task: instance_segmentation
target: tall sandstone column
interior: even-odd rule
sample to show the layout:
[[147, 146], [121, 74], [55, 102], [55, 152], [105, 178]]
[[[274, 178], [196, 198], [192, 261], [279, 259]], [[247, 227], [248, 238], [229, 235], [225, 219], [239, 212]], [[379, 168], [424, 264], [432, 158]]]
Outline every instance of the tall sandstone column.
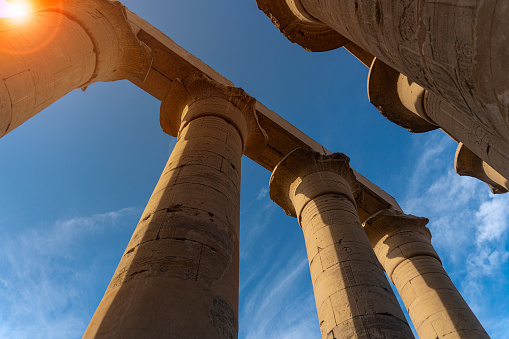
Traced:
[[29, 0], [35, 11], [22, 18], [8, 18], [0, 19], [0, 138], [74, 89], [85, 88], [93, 82], [102, 81], [111, 81], [130, 78], [139, 78], [143, 80], [149, 70], [151, 62], [151, 51], [137, 39], [134, 31], [126, 19], [125, 8], [119, 1], [99, 0]]
[[358, 199], [361, 194], [360, 187], [349, 165], [349, 158], [342, 154], [337, 153], [327, 156], [321, 155], [314, 151], [297, 149], [285, 157], [275, 168], [270, 181], [270, 196], [288, 215], [297, 217], [305, 238], [322, 337], [327, 339], [342, 338], [414, 338], [395, 296], [362, 228], [356, 209], [355, 195]]
[[254, 100], [241, 89], [222, 86], [205, 77], [198, 75], [175, 81], [161, 107], [161, 124], [164, 131], [178, 136], [178, 141], [101, 302], [83, 338], [237, 338], [238, 324], [240, 186], [241, 159], [244, 148], [260, 131], [255, 119]]
[[431, 234], [426, 226], [428, 219], [404, 214], [395, 210], [389, 209], [375, 214], [364, 223], [364, 228], [378, 258], [387, 274], [398, 290], [406, 307], [418, 334], [421, 339], [450, 338], [490, 338], [448, 276], [442, 265], [439, 257], [431, 243]]

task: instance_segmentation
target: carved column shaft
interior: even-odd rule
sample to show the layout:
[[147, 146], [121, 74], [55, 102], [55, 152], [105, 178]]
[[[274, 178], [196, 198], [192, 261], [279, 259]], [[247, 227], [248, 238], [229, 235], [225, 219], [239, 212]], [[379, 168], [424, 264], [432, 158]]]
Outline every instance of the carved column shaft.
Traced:
[[241, 159], [249, 131], [258, 127], [250, 125], [255, 101], [239, 89], [222, 87], [200, 76], [192, 76], [181, 83], [177, 81], [162, 105], [161, 113], [163, 128], [168, 128], [163, 119], [169, 119], [180, 126], [177, 130], [170, 128], [172, 134], [178, 135], [178, 141], [144, 212], [101, 303], [85, 334], [85, 338], [237, 338], [238, 323], [240, 184]]
[[429, 339], [449, 337], [454, 338], [489, 338], [482, 326], [450, 279], [443, 267], [439, 257], [431, 243], [431, 234], [425, 226], [429, 220], [408, 215], [392, 210], [385, 210], [376, 214], [365, 222], [364, 228], [379, 260], [387, 274], [398, 290], [420, 338]]
[[96, 0], [66, 1], [51, 0], [39, 1], [34, 0], [30, 2], [37, 11], [22, 18], [10, 18], [0, 19], [0, 137], [11, 131], [74, 89], [84, 88], [94, 82], [118, 80], [133, 77], [143, 78], [148, 71], [151, 60], [150, 51], [137, 40], [125, 17], [125, 7], [117, 1]]
[[506, 72], [509, 67], [509, 62], [506, 57], [509, 51], [507, 26], [503, 24], [509, 18], [509, 6], [506, 2], [490, 1], [481, 2], [469, 1], [451, 3], [403, 1], [399, 2], [338, 0], [296, 0], [310, 16], [327, 25], [342, 35], [395, 69], [411, 78], [425, 88], [440, 96], [468, 116], [474, 115], [482, 125], [509, 140], [507, 133], [509, 129], [509, 97], [506, 93], [509, 83]]
[[315, 152], [298, 150], [292, 152], [279, 163], [272, 175], [270, 185], [270, 196], [287, 214], [297, 217], [304, 234], [321, 330], [323, 338], [342, 338], [359, 337], [382, 338], [413, 338], [412, 333], [408, 325], [383, 271], [380, 267], [358, 218], [352, 186], [358, 198], [359, 186], [348, 164], [349, 160], [346, 156], [337, 153], [329, 156], [322, 156]]

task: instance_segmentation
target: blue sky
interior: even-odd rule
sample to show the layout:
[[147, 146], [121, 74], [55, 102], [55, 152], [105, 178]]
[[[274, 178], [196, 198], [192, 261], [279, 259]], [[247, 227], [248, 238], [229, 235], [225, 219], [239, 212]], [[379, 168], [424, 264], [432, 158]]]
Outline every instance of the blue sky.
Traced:
[[[388, 122], [368, 101], [366, 91], [367, 68], [342, 49], [325, 53], [310, 53], [287, 41], [257, 7], [255, 1], [210, 0], [125, 1], [127, 6], [226, 77], [329, 149], [347, 154], [354, 168], [395, 197], [406, 212], [429, 218], [434, 244], [449, 274], [492, 338], [509, 338], [509, 270], [508, 265], [509, 195], [492, 196], [487, 186], [473, 179], [456, 176], [452, 167], [456, 143], [439, 131], [416, 135]], [[159, 128], [159, 102], [128, 82], [92, 84], [86, 91], [74, 91], [17, 129], [0, 140], [0, 339], [45, 338], [80, 338], [101, 298], [176, 141]], [[268, 197], [267, 190], [270, 173], [248, 159], [243, 159], [241, 226], [240, 338], [319, 338], [320, 334], [302, 233], [295, 219], [286, 216]]]

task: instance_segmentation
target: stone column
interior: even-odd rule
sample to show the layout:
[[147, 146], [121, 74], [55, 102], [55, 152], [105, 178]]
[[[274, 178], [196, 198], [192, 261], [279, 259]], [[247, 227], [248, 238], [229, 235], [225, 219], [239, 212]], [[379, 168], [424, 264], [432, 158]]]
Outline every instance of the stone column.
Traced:
[[356, 209], [356, 201], [361, 195], [360, 187], [349, 165], [349, 158], [340, 153], [324, 156], [312, 151], [297, 149], [285, 157], [275, 168], [270, 181], [270, 196], [288, 215], [297, 217], [304, 234], [321, 331], [323, 338], [413, 338], [412, 332], [384, 273], [379, 264], [362, 227]]
[[[507, 93], [509, 79], [506, 75], [509, 68], [509, 27], [504, 24], [509, 18], [509, 2], [496, 0], [482, 1], [388, 1], [375, 0], [369, 1], [347, 0], [257, 0], [259, 6], [290, 40], [299, 42], [304, 48], [315, 50], [329, 49], [343, 45], [350, 41], [396, 70], [444, 99], [465, 115], [465, 119], [473, 116], [485, 127], [509, 141], [509, 97]], [[319, 35], [325, 41], [320, 44], [328, 48], [317, 49], [312, 45], [306, 45], [307, 40], [319, 41], [315, 32], [318, 28], [325, 33], [328, 27], [343, 37], [339, 45], [337, 37], [328, 39], [326, 34]]]
[[262, 132], [256, 122], [253, 99], [240, 89], [222, 86], [203, 76], [191, 76], [181, 81], [176, 79], [161, 107], [161, 124], [165, 131], [178, 136], [178, 141], [100, 304], [83, 338], [237, 338], [238, 321], [240, 190], [241, 158], [245, 147]]
[[36, 11], [21, 18], [8, 18], [0, 19], [0, 138], [72, 90], [79, 88], [84, 88], [96, 81], [110, 81], [129, 78], [144, 78], [150, 68], [151, 52], [139, 41], [126, 19], [124, 6], [119, 1], [95, 0], [31, 0], [30, 3]]
[[399, 292], [420, 338], [424, 339], [445, 338], [490, 338], [460, 294], [445, 271], [438, 256], [431, 243], [431, 234], [425, 226], [429, 220], [425, 218], [420, 218], [390, 209], [375, 214], [364, 223], [364, 229], [374, 249], [375, 253], [390, 279], [394, 284]]

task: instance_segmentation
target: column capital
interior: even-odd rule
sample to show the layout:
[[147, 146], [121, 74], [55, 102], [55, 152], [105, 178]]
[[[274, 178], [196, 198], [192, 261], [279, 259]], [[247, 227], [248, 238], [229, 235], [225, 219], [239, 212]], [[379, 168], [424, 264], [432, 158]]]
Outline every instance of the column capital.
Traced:
[[257, 0], [258, 7], [269, 17], [274, 24], [283, 34], [290, 41], [298, 44], [306, 50], [314, 52], [326, 51], [335, 49], [343, 46], [350, 41], [331, 28], [309, 14], [299, 0]]
[[420, 231], [429, 234], [429, 238], [431, 239], [431, 234], [426, 226], [429, 222], [429, 219], [424, 217], [419, 217], [401, 212], [394, 209], [390, 208], [378, 212], [374, 214], [364, 222], [363, 226], [369, 238], [377, 239], [387, 235], [392, 235], [400, 232], [404, 232], [411, 230]]
[[503, 194], [509, 192], [509, 181], [497, 171], [473, 152], [460, 141], [455, 156], [454, 163], [455, 171], [461, 176], [468, 176], [476, 178], [488, 184], [493, 194]]
[[[139, 40], [136, 35], [136, 28], [132, 27], [127, 17], [127, 7], [117, 0], [30, 0], [28, 2], [32, 11], [49, 11], [62, 13], [80, 25], [86, 30], [94, 44], [94, 48], [97, 54], [97, 63], [93, 77], [82, 87], [85, 88], [93, 82], [102, 81], [111, 81], [134, 78], [144, 81], [150, 69], [152, 62], [152, 52], [149, 47]], [[7, 0], [13, 3], [26, 3], [26, 0]]]
[[440, 128], [426, 116], [424, 106], [424, 99], [425, 89], [407, 77], [386, 64], [376, 57], [371, 64], [368, 79], [368, 92], [369, 100], [380, 112], [385, 117], [390, 121], [404, 128], [413, 133], [423, 133]]
[[[238, 131], [242, 139], [244, 152], [247, 148], [251, 154], [258, 154], [262, 152], [267, 142], [268, 137], [259, 124], [255, 108], [256, 100], [240, 88], [222, 85], [203, 74], [192, 74], [182, 79], [175, 79], [170, 86], [168, 91], [161, 104], [160, 117], [160, 123], [164, 132], [177, 138], [179, 133], [190, 121], [203, 116], [217, 116], [232, 124]], [[189, 110], [190, 106], [194, 106], [198, 109]]]
[[323, 155], [310, 149], [298, 148], [291, 152], [284, 158], [279, 163], [275, 168], [270, 180], [269, 189], [271, 199], [275, 202], [284, 210], [286, 214], [295, 217], [299, 217], [301, 211], [307, 202], [319, 196], [327, 194], [337, 194], [346, 196], [354, 205], [362, 199], [362, 190], [349, 164], [350, 159], [345, 155], [341, 153], [335, 153], [328, 155]]
[[431, 233], [426, 226], [429, 221], [427, 218], [404, 214], [405, 213], [392, 209], [385, 209], [373, 215], [364, 222], [363, 226], [367, 236], [380, 262], [391, 280], [393, 279], [392, 274], [396, 268], [404, 261], [413, 257], [422, 256], [434, 257], [440, 262], [440, 258], [431, 244]]

